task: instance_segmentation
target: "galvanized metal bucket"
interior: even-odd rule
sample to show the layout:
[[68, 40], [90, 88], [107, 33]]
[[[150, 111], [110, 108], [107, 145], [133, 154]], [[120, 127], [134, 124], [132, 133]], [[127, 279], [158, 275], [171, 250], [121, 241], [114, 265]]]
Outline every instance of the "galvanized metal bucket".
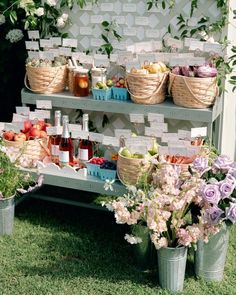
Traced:
[[184, 281], [187, 257], [187, 247], [173, 248], [168, 247], [166, 248], [162, 248], [157, 250], [158, 268], [158, 272], [159, 284], [162, 288], [166, 289], [171, 292], [179, 292], [183, 290]]
[[133, 235], [141, 238], [142, 242], [138, 244], [133, 245], [135, 262], [138, 269], [142, 271], [145, 271], [151, 268], [152, 268], [152, 260], [154, 253], [154, 249], [150, 239], [149, 231], [147, 227], [143, 225], [137, 224], [131, 226], [131, 231]]
[[215, 235], [210, 237], [208, 244], [203, 241], [199, 241], [197, 244], [197, 249], [195, 253], [195, 272], [196, 276], [203, 278], [208, 281], [222, 281], [223, 279], [224, 269], [227, 252], [228, 247], [229, 235], [229, 230], [225, 224], [220, 231], [220, 232]]
[[5, 235], [11, 235], [13, 231], [14, 220], [15, 202], [15, 198], [14, 196], [9, 198], [0, 200], [0, 236]]

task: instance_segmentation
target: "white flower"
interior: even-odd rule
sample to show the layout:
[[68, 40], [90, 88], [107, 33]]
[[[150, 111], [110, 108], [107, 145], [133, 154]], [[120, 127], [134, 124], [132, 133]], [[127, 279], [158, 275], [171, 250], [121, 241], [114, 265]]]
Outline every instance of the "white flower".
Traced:
[[0, 25], [4, 24], [5, 22], [5, 16], [2, 14], [0, 14]]
[[65, 23], [62, 17], [59, 17], [57, 20], [56, 26], [59, 28], [63, 28], [65, 25]]
[[13, 29], [11, 30], [10, 30], [7, 34], [5, 38], [11, 42], [11, 43], [15, 43], [21, 40], [24, 36], [22, 30], [18, 29]]
[[138, 244], [142, 242], [142, 239], [140, 237], [132, 236], [134, 235], [125, 234], [125, 237], [124, 238], [128, 243], [133, 244]]
[[49, 6], [54, 7], [52, 6], [56, 6], [57, 2], [57, 0], [46, 0], [46, 2]]
[[42, 7], [40, 7], [36, 9], [35, 14], [39, 17], [44, 15], [44, 8]]
[[127, 187], [128, 191], [132, 193], [134, 196], [136, 194], [137, 190], [137, 188], [133, 185], [127, 185]]
[[33, 0], [20, 0], [19, 7], [23, 9], [24, 9], [28, 6], [30, 5], [34, 5], [34, 4]]
[[68, 19], [68, 14], [64, 13], [61, 15], [61, 17], [65, 23]]
[[114, 179], [110, 181], [111, 180], [106, 179], [104, 186], [104, 188], [106, 191], [109, 190], [113, 191], [114, 190], [112, 186], [112, 184], [116, 181]]
[[7, 151], [6, 147], [4, 146], [0, 146], [0, 151], [6, 153]]

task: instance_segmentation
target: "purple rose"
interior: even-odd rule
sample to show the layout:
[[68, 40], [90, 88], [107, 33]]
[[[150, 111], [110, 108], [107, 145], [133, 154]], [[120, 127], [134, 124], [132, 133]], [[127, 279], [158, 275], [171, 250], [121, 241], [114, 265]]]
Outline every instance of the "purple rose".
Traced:
[[230, 181], [229, 182], [226, 178], [226, 180], [220, 182], [219, 185], [219, 191], [220, 189], [222, 199], [228, 198], [232, 194], [235, 187], [235, 184]]
[[226, 218], [230, 220], [233, 224], [234, 223], [236, 222], [236, 203], [230, 203], [230, 207], [226, 208]]
[[205, 185], [204, 185], [201, 191], [201, 193], [203, 200], [211, 204], [216, 205], [217, 205], [221, 198], [221, 195], [218, 184], [207, 184]]
[[204, 157], [200, 157], [196, 158], [193, 162], [193, 168], [200, 172], [202, 172], [209, 167], [208, 164], [208, 158]]
[[214, 225], [218, 224], [224, 211], [217, 207], [212, 207], [210, 208], [209, 208], [205, 210], [204, 219], [209, 225]]
[[228, 175], [231, 175], [235, 180], [236, 183], [236, 168], [233, 168], [231, 167], [228, 172]]
[[231, 166], [233, 162], [232, 161], [228, 156], [224, 155], [221, 155], [217, 157], [214, 162], [213, 165], [212, 164], [214, 170], [219, 170], [228, 171], [230, 168], [230, 164]]

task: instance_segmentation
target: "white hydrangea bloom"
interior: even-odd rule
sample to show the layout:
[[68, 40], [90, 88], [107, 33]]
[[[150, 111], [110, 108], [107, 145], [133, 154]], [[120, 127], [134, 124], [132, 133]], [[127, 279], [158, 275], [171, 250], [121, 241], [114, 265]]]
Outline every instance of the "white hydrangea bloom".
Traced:
[[65, 23], [68, 19], [68, 14], [67, 13], [63, 13], [61, 16], [61, 17]]
[[56, 6], [57, 2], [57, 0], [46, 0], [46, 2], [49, 6], [54, 7], [52, 6]]
[[7, 34], [5, 38], [11, 42], [11, 43], [15, 43], [21, 40], [24, 36], [22, 30], [18, 29], [13, 29], [11, 30], [10, 30]]
[[62, 17], [59, 17], [57, 20], [56, 26], [59, 28], [63, 28], [65, 25], [65, 23]]
[[142, 242], [142, 239], [140, 237], [132, 236], [134, 235], [125, 234], [125, 237], [124, 238], [128, 243], [133, 244], [138, 244]]
[[44, 15], [44, 8], [42, 7], [40, 7], [36, 9], [35, 14], [39, 17]]
[[2, 14], [0, 14], [0, 25], [4, 24], [5, 22], [5, 16]]

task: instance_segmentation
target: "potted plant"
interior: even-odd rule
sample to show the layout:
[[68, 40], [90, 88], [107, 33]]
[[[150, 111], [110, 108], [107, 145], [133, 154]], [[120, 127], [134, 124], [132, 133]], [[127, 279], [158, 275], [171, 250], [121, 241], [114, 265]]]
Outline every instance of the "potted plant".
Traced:
[[39, 178], [37, 182], [28, 174], [21, 171], [19, 167], [17, 167], [15, 163], [11, 161], [8, 155], [9, 151], [2, 145], [2, 141], [0, 141], [0, 236], [4, 235], [8, 235], [12, 234], [14, 222], [14, 216], [15, 202], [16, 198], [26, 193], [31, 191], [42, 184], [42, 177]]
[[211, 160], [200, 157], [196, 159], [193, 164], [193, 168], [200, 174], [203, 180], [199, 194], [202, 199], [198, 214], [205, 224], [217, 226], [219, 229], [217, 235], [210, 236], [209, 241], [199, 241], [197, 247], [195, 258], [195, 271], [196, 275], [210, 281], [221, 281], [223, 278], [224, 268], [228, 246], [229, 234], [229, 225], [236, 223], [236, 162], [234, 162], [228, 157], [224, 155], [220, 155]]

